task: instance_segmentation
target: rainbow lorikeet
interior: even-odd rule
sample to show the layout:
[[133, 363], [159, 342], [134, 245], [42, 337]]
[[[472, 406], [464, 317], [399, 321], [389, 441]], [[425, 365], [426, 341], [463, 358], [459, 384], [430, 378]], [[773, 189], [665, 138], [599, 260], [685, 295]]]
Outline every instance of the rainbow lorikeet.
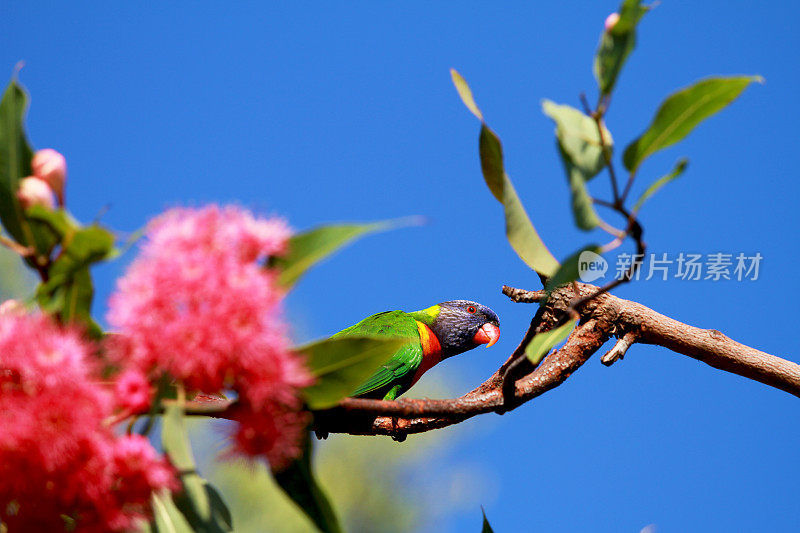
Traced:
[[373, 315], [335, 334], [333, 338], [348, 336], [373, 335], [388, 335], [409, 337], [410, 341], [398, 350], [390, 360], [382, 366], [353, 392], [352, 396], [393, 400], [413, 386], [425, 372], [442, 360], [484, 344], [491, 347], [499, 338], [499, 319], [491, 309], [476, 302], [465, 300], [452, 300], [415, 312], [387, 311]]

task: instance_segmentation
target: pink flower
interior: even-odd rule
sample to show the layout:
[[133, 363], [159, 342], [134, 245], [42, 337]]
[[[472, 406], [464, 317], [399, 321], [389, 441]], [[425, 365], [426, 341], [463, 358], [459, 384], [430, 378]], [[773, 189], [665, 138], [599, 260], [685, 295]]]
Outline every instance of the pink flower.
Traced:
[[132, 435], [117, 439], [113, 451], [113, 459], [116, 471], [123, 483], [128, 483], [126, 492], [128, 496], [127, 500], [135, 499], [141, 505], [147, 505], [153, 487], [167, 487], [174, 486], [174, 471], [161, 460], [147, 439], [138, 435]]
[[237, 450], [250, 455], [263, 454], [276, 462], [295, 455], [304, 420], [297, 412], [301, 407], [298, 390], [311, 382], [300, 360], [288, 349], [287, 330], [281, 311], [282, 290], [275, 284], [275, 273], [264, 269], [259, 263], [270, 255], [283, 253], [290, 232], [282, 220], [257, 218], [241, 208], [209, 206], [201, 209], [171, 209], [150, 223], [141, 254], [118, 283], [117, 290], [110, 299], [108, 321], [121, 332], [108, 351], [123, 366], [136, 368], [154, 379], [165, 373], [179, 380], [190, 390], [213, 394], [229, 389], [235, 390], [248, 415], [241, 425], [253, 428], [257, 434], [249, 440], [263, 439], [264, 443], [258, 446], [245, 445], [243, 439], [237, 439]]
[[273, 469], [279, 470], [288, 464], [289, 460], [301, 454], [300, 444], [301, 438], [309, 421], [309, 414], [298, 410], [300, 402], [294, 401], [285, 405], [278, 402], [266, 402], [259, 408], [253, 406], [245, 400], [239, 403], [236, 418], [238, 425], [234, 437], [236, 448], [239, 452], [252, 456], [265, 456]]
[[0, 463], [0, 521], [8, 526], [9, 531], [64, 531], [64, 515], [74, 520], [79, 531], [113, 531], [130, 529], [136, 520], [149, 514], [149, 496], [153, 490], [176, 487], [176, 481], [171, 469], [144, 440], [132, 443], [128, 438], [118, 439], [106, 423], [113, 408], [112, 398], [96, 379], [90, 347], [75, 331], [61, 328], [45, 316], [14, 313], [0, 315]]
[[606, 19], [604, 24], [604, 28], [606, 32], [611, 32], [614, 27], [619, 20], [620, 17], [619, 13], [615, 12], [609, 15]]
[[130, 413], [140, 413], [145, 411], [149, 408], [151, 401], [151, 387], [145, 375], [137, 370], [126, 370], [117, 377], [115, 383], [115, 392], [117, 404], [122, 408]]
[[58, 152], [52, 149], [44, 149], [36, 152], [31, 163], [34, 176], [47, 183], [55, 193], [59, 200], [59, 204], [63, 206], [63, 196], [66, 177], [66, 162], [64, 156]]
[[94, 371], [88, 355], [88, 348], [76, 333], [63, 330], [45, 315], [27, 315], [18, 313], [0, 315], [0, 367], [16, 376], [16, 384], [25, 387], [25, 393], [35, 394], [45, 388], [57, 388], [74, 386], [84, 381]]
[[42, 205], [52, 209], [54, 206], [53, 193], [48, 183], [35, 177], [26, 177], [19, 181], [19, 187], [17, 194], [19, 200], [23, 208], [27, 208], [36, 205]]

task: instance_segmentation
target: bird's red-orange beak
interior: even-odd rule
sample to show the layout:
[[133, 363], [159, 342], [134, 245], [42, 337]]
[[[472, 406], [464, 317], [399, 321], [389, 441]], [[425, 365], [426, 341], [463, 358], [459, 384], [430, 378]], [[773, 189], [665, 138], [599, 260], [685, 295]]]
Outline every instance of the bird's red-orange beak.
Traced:
[[499, 339], [500, 333], [499, 327], [490, 323], [485, 323], [478, 331], [472, 340], [477, 344], [485, 344], [489, 347], [496, 343]]

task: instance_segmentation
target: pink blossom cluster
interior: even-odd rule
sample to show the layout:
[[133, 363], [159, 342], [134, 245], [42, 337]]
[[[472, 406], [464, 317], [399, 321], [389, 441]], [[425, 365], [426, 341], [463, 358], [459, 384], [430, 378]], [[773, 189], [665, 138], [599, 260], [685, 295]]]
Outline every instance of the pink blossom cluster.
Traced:
[[65, 531], [67, 517], [79, 531], [111, 531], [128, 530], [149, 513], [150, 494], [153, 490], [176, 487], [173, 469], [158, 456], [146, 439], [138, 436], [116, 437], [107, 423], [115, 406], [112, 398], [96, 379], [89, 347], [75, 331], [61, 328], [44, 315], [28, 315], [17, 308], [0, 313], [0, 458], [0, 520], [12, 531]]
[[276, 273], [262, 266], [265, 257], [284, 253], [290, 232], [283, 220], [259, 218], [238, 207], [209, 206], [204, 208], [177, 208], [167, 211], [150, 223], [140, 255], [121, 279], [109, 303], [108, 321], [119, 333], [110, 351], [121, 365], [138, 370], [153, 380], [166, 374], [179, 381], [189, 390], [211, 394], [234, 390], [238, 398], [235, 451], [249, 455], [265, 455], [273, 465], [280, 465], [299, 452], [298, 443], [305, 424], [298, 390], [311, 382], [299, 358], [288, 349], [287, 330], [281, 311], [282, 290], [276, 284]]

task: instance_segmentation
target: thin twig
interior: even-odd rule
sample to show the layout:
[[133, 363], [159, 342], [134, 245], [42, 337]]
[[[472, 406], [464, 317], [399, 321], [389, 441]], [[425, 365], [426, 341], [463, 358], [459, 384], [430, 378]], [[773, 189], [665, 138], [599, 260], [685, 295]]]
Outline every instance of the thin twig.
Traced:
[[24, 258], [28, 258], [33, 256], [34, 252], [33, 248], [24, 246], [19, 244], [3, 235], [0, 235], [0, 245], [6, 246], [8, 248], [19, 255]]
[[611, 365], [618, 360], [623, 359], [627, 351], [636, 340], [637, 336], [634, 332], [628, 331], [622, 337], [618, 339], [613, 348], [601, 357], [601, 363], [607, 366]]
[[580, 96], [586, 113], [595, 121], [599, 137], [601, 150], [610, 176], [614, 201], [614, 205], [618, 206], [622, 205], [620, 198], [616, 174], [611, 156], [610, 149], [606, 143], [602, 125], [602, 121], [606, 108], [602, 108], [598, 103], [598, 109], [593, 111], [589, 107], [588, 100], [583, 92]]

